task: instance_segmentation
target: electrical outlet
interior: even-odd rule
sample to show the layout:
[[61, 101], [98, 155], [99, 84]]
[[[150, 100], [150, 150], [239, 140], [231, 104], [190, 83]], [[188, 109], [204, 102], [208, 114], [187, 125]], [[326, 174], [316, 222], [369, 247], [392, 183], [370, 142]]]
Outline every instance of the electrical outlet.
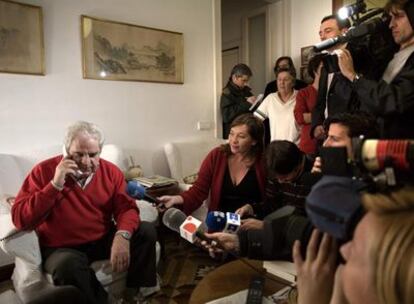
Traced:
[[210, 130], [211, 128], [211, 123], [208, 121], [200, 121], [198, 122], [197, 123], [197, 130], [201, 131], [202, 130]]

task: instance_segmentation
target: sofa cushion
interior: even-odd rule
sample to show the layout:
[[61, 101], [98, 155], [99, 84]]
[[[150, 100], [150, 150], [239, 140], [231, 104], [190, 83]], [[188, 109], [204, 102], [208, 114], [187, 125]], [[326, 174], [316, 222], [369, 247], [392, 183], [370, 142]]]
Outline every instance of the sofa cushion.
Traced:
[[177, 142], [172, 142], [168, 143], [164, 146], [164, 150], [172, 177], [181, 182], [182, 182], [184, 177], [198, 172], [202, 162], [209, 152], [211, 150], [215, 147], [226, 142], [221, 139], [212, 139], [207, 139], [202, 141], [198, 140], [192, 140]]

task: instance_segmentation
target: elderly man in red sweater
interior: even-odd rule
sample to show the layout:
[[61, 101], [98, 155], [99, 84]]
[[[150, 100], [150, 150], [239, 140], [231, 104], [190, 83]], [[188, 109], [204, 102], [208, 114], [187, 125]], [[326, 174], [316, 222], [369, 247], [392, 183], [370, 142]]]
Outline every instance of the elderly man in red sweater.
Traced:
[[141, 222], [135, 201], [126, 194], [126, 184], [122, 172], [114, 164], [99, 158], [104, 140], [103, 134], [96, 125], [86, 122], [77, 122], [68, 128], [65, 140], [66, 155], [60, 155], [41, 162], [34, 167], [25, 180], [17, 196], [12, 209], [12, 218], [16, 228], [24, 230], [36, 229], [40, 242], [44, 269], [52, 275], [55, 285], [73, 285], [79, 289], [88, 303], [108, 303], [108, 295], [97, 279], [94, 272], [89, 266], [93, 261], [110, 258], [113, 270], [119, 272], [127, 270], [127, 297], [131, 300], [140, 287], [156, 286], [155, 229], [149, 223]]

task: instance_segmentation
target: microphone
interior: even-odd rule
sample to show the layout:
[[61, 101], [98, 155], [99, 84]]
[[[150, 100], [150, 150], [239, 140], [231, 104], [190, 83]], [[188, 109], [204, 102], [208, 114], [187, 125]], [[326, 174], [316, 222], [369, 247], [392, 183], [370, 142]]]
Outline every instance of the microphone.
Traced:
[[180, 234], [180, 236], [188, 241], [193, 244], [196, 238], [204, 240], [210, 243], [213, 241], [205, 236], [202, 230], [203, 223], [199, 220], [191, 216], [186, 216], [181, 210], [174, 208], [170, 208], [165, 211], [162, 220], [163, 224], [170, 229]]
[[261, 104], [263, 100], [264, 94], [259, 94], [256, 99], [254, 103], [250, 106], [249, 111], [254, 112]]
[[139, 182], [135, 180], [132, 180], [128, 182], [127, 187], [127, 194], [136, 199], [140, 200], [144, 199], [152, 203], [159, 204], [160, 202], [159, 200], [150, 195], [146, 193], [146, 188], [139, 183]]
[[206, 224], [209, 231], [220, 231], [228, 233], [236, 233], [241, 226], [241, 222], [240, 215], [235, 213], [226, 212], [226, 213], [218, 211], [210, 211], [207, 215], [206, 220]]

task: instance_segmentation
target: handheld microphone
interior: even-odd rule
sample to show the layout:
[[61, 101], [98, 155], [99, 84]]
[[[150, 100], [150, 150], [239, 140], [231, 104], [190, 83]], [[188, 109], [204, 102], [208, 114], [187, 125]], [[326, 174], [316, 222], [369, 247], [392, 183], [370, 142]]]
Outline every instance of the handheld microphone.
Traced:
[[211, 243], [212, 240], [205, 236], [202, 230], [202, 226], [203, 226], [202, 222], [195, 218], [191, 216], [186, 216], [181, 210], [174, 208], [170, 208], [165, 211], [162, 220], [163, 224], [170, 229], [180, 234], [180, 236], [188, 241], [193, 244], [195, 241], [196, 237]]
[[226, 212], [226, 213], [218, 211], [210, 211], [207, 215], [206, 220], [206, 224], [209, 231], [220, 231], [228, 233], [236, 233], [241, 226], [241, 222], [240, 215], [235, 213]]
[[144, 199], [152, 203], [159, 204], [160, 202], [159, 200], [150, 195], [146, 193], [146, 188], [139, 183], [139, 182], [135, 180], [132, 180], [128, 182], [127, 187], [127, 193], [132, 197], [140, 200]]
[[264, 94], [259, 94], [256, 99], [254, 103], [250, 106], [249, 111], [254, 112], [261, 104], [263, 100]]

